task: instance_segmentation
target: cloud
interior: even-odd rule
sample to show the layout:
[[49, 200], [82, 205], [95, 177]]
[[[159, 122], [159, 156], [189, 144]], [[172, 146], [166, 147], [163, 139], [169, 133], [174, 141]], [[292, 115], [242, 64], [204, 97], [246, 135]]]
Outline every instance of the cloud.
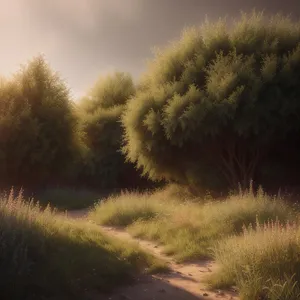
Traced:
[[145, 67], [147, 58], [152, 58], [151, 47], [165, 45], [170, 40], [178, 37], [181, 30], [185, 25], [200, 24], [207, 13], [210, 18], [216, 18], [227, 14], [232, 15], [236, 14], [242, 9], [248, 9], [255, 6], [259, 9], [273, 10], [283, 8], [287, 11], [300, 12], [290, 2], [295, 0], [285, 0], [283, 6], [278, 0], [263, 3], [259, 0], [246, 0], [242, 1], [234, 0], [185, 0], [69, 0], [0, 0], [0, 35], [1, 39], [0, 56], [0, 75], [7, 75], [16, 70], [20, 64], [40, 53], [44, 53], [52, 68], [60, 72], [62, 76], [69, 84], [75, 94], [80, 94], [84, 91], [96, 80], [98, 75], [113, 67], [121, 71], [130, 71], [136, 78]]
[[[0, 50], [0, 71], [2, 75], [7, 75], [17, 70], [20, 64], [40, 53], [44, 53], [53, 68], [61, 73], [74, 90], [80, 90], [87, 86], [87, 82], [95, 79], [96, 74], [109, 67], [114, 59], [114, 55], [121, 52], [118, 56], [116, 62], [122, 61], [122, 52], [125, 56], [126, 44], [122, 50], [119, 43], [126, 35], [126, 26], [137, 21], [142, 7], [143, 0], [52, 0], [48, 1], [34, 0], [0, 0], [0, 4], [3, 9], [0, 10], [0, 35], [2, 39]], [[117, 36], [120, 30], [122, 35]]]
[[131, 0], [127, 1], [121, 0], [53, 0], [49, 1], [29, 0], [32, 14], [34, 20], [42, 21], [45, 23], [49, 22], [52, 26], [57, 27], [64, 24], [61, 28], [63, 30], [67, 27], [71, 26], [75, 31], [79, 30], [87, 33], [92, 30], [96, 29], [98, 30], [109, 21], [113, 21], [115, 19], [119, 21], [130, 21], [135, 19], [142, 6], [142, 0]]
[[0, 0], [0, 5], [3, 9], [0, 10], [0, 35], [2, 40], [0, 50], [0, 66], [1, 74], [7, 75], [16, 70], [22, 62], [24, 63], [33, 56], [41, 52], [52, 53], [59, 49], [60, 39], [56, 32], [49, 30], [45, 36], [41, 30], [41, 26], [37, 26], [32, 18], [28, 1], [24, 0], [18, 0], [6, 2], [5, 0]]

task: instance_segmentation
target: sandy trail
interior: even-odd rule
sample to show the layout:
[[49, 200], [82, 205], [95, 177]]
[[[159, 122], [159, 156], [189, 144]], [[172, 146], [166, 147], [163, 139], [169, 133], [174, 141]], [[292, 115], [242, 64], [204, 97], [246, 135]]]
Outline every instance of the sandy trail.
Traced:
[[[171, 270], [169, 273], [143, 276], [138, 277], [133, 285], [124, 287], [114, 291], [112, 295], [95, 298], [95, 300], [144, 300], [163, 300], [167, 299], [174, 300], [190, 300], [205, 299], [209, 300], [218, 299], [218, 300], [227, 299], [235, 300], [239, 299], [235, 292], [225, 291], [215, 291], [207, 290], [203, 280], [207, 274], [216, 271], [217, 265], [212, 261], [198, 261], [190, 263], [177, 263], [173, 258], [163, 254], [163, 248], [152, 242], [142, 240], [134, 238], [124, 230], [101, 226], [102, 231], [111, 236], [131, 242], [135, 242], [143, 249], [154, 255], [160, 259], [167, 262]], [[86, 218], [87, 210], [67, 212], [68, 217], [82, 219]]]

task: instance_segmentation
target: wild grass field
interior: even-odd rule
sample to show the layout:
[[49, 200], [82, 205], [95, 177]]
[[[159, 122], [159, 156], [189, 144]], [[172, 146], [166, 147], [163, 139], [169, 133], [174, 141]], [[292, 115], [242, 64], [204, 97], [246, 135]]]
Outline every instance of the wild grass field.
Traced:
[[95, 292], [100, 293], [109, 291], [114, 287], [130, 282], [133, 276], [146, 269], [150, 272], [163, 265], [157, 259], [139, 249], [135, 244], [125, 243], [109, 237], [104, 234], [95, 226], [87, 222], [75, 221], [57, 215], [51, 209], [41, 210], [37, 203], [25, 201], [21, 194], [14, 198], [13, 193], [1, 198], [0, 205], [0, 258], [1, 278], [0, 299], [87, 299], [88, 293]]
[[89, 218], [99, 224], [126, 228], [129, 233], [136, 237], [156, 241], [165, 246], [166, 254], [175, 255], [179, 262], [208, 258], [216, 260], [220, 267], [218, 272], [207, 278], [208, 285], [214, 288], [225, 288], [236, 285], [243, 300], [263, 299], [299, 299], [300, 295], [298, 286], [299, 274], [300, 232], [298, 228], [299, 211], [298, 206], [287, 202], [279, 196], [270, 197], [261, 190], [254, 192], [251, 188], [246, 192], [230, 196], [222, 200], [214, 200], [209, 197], [189, 199], [190, 195], [183, 196], [175, 185], [165, 189], [161, 189], [153, 193], [140, 194], [136, 193], [124, 193], [117, 197], [110, 197], [98, 204], [90, 213]]

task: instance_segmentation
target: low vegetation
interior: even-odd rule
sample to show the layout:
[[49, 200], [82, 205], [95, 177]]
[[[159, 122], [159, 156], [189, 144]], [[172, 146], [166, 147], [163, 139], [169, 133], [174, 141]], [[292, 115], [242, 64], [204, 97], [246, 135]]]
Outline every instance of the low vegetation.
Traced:
[[138, 272], [142, 272], [146, 267], [149, 272], [163, 266], [160, 262], [142, 251], [136, 246], [108, 238], [95, 226], [86, 222], [71, 221], [63, 216], [59, 217], [49, 209], [41, 211], [38, 205], [33, 203], [26, 203], [21, 194], [15, 198], [12, 193], [0, 201], [0, 258], [1, 278], [0, 299], [45, 299], [59, 297], [63, 299], [84, 299], [90, 292], [106, 292], [115, 286], [126, 283]]
[[95, 209], [90, 212], [90, 218], [98, 224], [111, 226], [122, 227], [130, 225], [139, 220], [145, 220], [150, 221], [157, 218], [159, 214], [165, 214], [166, 212], [159, 201], [151, 201], [151, 194], [147, 193], [143, 194], [127, 192], [123, 192], [118, 196], [111, 196], [106, 199], [103, 199], [100, 204], [97, 205]]
[[224, 287], [234, 284], [238, 286], [241, 298], [247, 300], [258, 299], [283, 300], [300, 299], [300, 289], [299, 285], [300, 275], [300, 234], [299, 227], [295, 222], [285, 223], [277, 221], [268, 222], [263, 224], [257, 221], [255, 229], [252, 227], [245, 227], [242, 236], [236, 237], [221, 241], [214, 250], [214, 256], [221, 267], [220, 272], [208, 280], [213, 287]]
[[208, 196], [202, 200], [195, 201], [195, 199], [182, 198], [173, 194], [173, 198], [168, 198], [170, 194], [170, 189], [165, 190], [161, 189], [152, 194], [124, 193], [118, 196], [108, 198], [98, 205], [90, 212], [90, 218], [99, 224], [125, 227], [134, 236], [158, 241], [166, 246], [166, 253], [175, 254], [178, 260], [185, 260], [212, 256], [211, 247], [218, 241], [234, 234], [241, 234], [244, 225], [255, 224], [256, 220], [263, 222], [276, 218], [281, 221], [294, 220], [296, 216], [294, 210], [281, 199], [268, 197], [261, 190], [255, 195], [251, 191], [220, 201], [212, 200]]
[[138, 237], [157, 241], [165, 245], [167, 254], [175, 254], [179, 261], [184, 261], [192, 259], [212, 258], [216, 260], [220, 268], [211, 276], [207, 278], [208, 284], [214, 288], [225, 288], [234, 285], [238, 288], [241, 298], [245, 300], [262, 299], [274, 300], [279, 299], [300, 299], [300, 290], [298, 284], [300, 277], [300, 262], [299, 258], [300, 246], [300, 233], [298, 223], [298, 205], [287, 204], [280, 196], [272, 197], [265, 194], [261, 189], [254, 193], [251, 188], [246, 192], [218, 201], [208, 196], [202, 199], [192, 198], [184, 192], [177, 194], [175, 186], [159, 190], [152, 194], [124, 193], [119, 196], [111, 197], [99, 204], [90, 212], [90, 218], [99, 224], [125, 227], [131, 234]]

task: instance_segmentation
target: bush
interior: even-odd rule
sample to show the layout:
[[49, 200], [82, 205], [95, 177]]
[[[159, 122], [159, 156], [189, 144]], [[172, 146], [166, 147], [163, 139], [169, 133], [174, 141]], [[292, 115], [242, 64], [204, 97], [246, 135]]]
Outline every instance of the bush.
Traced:
[[193, 28], [184, 32], [180, 41], [176, 42], [165, 50], [157, 52], [156, 57], [150, 65], [141, 82], [137, 94], [129, 102], [123, 118], [126, 142], [123, 150], [129, 160], [137, 165], [152, 180], [169, 180], [213, 189], [229, 187], [236, 189], [239, 183], [246, 189], [251, 179], [255, 179], [261, 162], [278, 147], [282, 148], [284, 139], [290, 135], [293, 142], [299, 134], [300, 96], [300, 25], [278, 15], [268, 19], [261, 13], [245, 14], [228, 29], [224, 20], [214, 24], [206, 23], [199, 29]]
[[38, 192], [31, 196], [35, 199], [39, 199], [39, 203], [44, 206], [50, 205], [52, 207], [62, 210], [67, 210], [84, 209], [92, 206], [100, 200], [105, 194], [101, 194], [94, 191], [81, 188], [65, 188], [58, 187], [54, 188], [48, 188]]
[[87, 294], [92, 293], [106, 292], [117, 286], [128, 282], [136, 272], [142, 272], [147, 268], [152, 271], [163, 265], [151, 256], [143, 252], [136, 246], [108, 238], [95, 226], [89, 223], [67, 219], [56, 215], [49, 209], [42, 212], [37, 204], [25, 202], [21, 194], [15, 199], [12, 192], [9, 196], [1, 198], [0, 205], [0, 266], [1, 270], [0, 279], [0, 299], [59, 299], [90, 299]]
[[47, 183], [62, 183], [67, 177], [71, 171], [72, 160], [76, 158], [78, 146], [77, 122], [67, 88], [58, 75], [52, 72], [43, 57], [37, 56], [25, 66], [11, 79], [2, 81], [0, 87], [0, 133], [1, 137], [0, 146], [0, 178], [2, 186], [8, 187], [13, 186], [36, 187], [45, 185]]
[[124, 155], [120, 152], [123, 131], [120, 120], [126, 104], [129, 98], [135, 94], [135, 88], [130, 74], [117, 72], [106, 77], [100, 77], [87, 96], [82, 99], [78, 107], [85, 144], [88, 149], [88, 154], [86, 158], [86, 166], [82, 179], [92, 185], [107, 188], [126, 187], [128, 179], [132, 179], [133, 184], [139, 178], [139, 174], [135, 171], [134, 166], [130, 163], [126, 163]]

